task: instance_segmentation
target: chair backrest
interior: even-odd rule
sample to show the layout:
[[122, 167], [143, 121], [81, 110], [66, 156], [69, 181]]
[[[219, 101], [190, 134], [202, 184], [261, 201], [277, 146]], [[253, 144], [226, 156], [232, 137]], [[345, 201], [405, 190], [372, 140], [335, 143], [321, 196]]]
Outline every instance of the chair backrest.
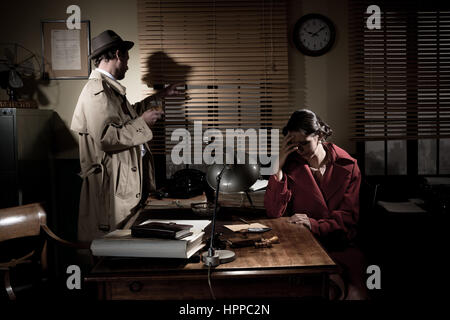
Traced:
[[41, 229], [41, 225], [46, 225], [46, 213], [41, 204], [37, 203], [30, 204], [11, 208], [0, 209], [0, 242], [17, 238], [32, 236], [39, 236]]
[[361, 183], [360, 192], [360, 209], [358, 225], [357, 230], [357, 235], [356, 242], [360, 248], [365, 248], [370, 241], [374, 226], [374, 222], [377, 221], [374, 211], [378, 196], [379, 190], [379, 185], [374, 183], [369, 183], [367, 180], [363, 179]]
[[[4, 282], [6, 292], [10, 300], [15, 300], [17, 293], [33, 287], [34, 280], [34, 276], [31, 276], [31, 281], [27, 276], [34, 275], [38, 267], [42, 272], [47, 270], [47, 240], [41, 236], [43, 226], [46, 226], [46, 213], [41, 204], [36, 203], [26, 205], [2, 209], [0, 209], [0, 244], [3, 249], [1, 253], [0, 269]], [[19, 272], [16, 267], [25, 265], [27, 267]], [[21, 241], [27, 239], [32, 239], [31, 242], [24, 242]], [[29, 280], [22, 280], [24, 278]]]
[[372, 184], [367, 181], [364, 178], [361, 183], [360, 192], [360, 212], [366, 213], [370, 213], [373, 209], [375, 206], [378, 194], [379, 189], [379, 185], [377, 184]]
[[[0, 209], [0, 277], [4, 279], [4, 285], [9, 299], [15, 300], [17, 292], [24, 291], [29, 288], [33, 288], [35, 283], [44, 279], [48, 269], [47, 258], [47, 238], [59, 244], [73, 248], [82, 249], [88, 249], [91, 243], [73, 243], [62, 239], [55, 235], [46, 224], [46, 213], [43, 207], [39, 202], [31, 204], [3, 209]], [[19, 270], [21, 266], [30, 267], [24, 271], [24, 269]], [[29, 279], [23, 275], [29, 276], [34, 279]], [[38, 275], [35, 271], [39, 268]]]

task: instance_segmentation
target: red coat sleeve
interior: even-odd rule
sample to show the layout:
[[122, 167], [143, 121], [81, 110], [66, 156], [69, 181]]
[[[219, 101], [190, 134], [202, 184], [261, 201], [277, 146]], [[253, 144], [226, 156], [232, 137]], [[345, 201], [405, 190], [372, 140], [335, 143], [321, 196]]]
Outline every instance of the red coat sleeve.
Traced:
[[359, 192], [361, 180], [361, 173], [356, 163], [355, 162], [350, 182], [344, 195], [339, 207], [331, 211], [329, 215], [330, 218], [326, 218], [317, 220], [310, 217], [311, 227], [311, 231], [318, 236], [325, 236], [331, 232], [339, 230], [343, 230], [349, 239], [354, 237], [356, 225], [359, 217]]
[[275, 175], [270, 176], [267, 188], [265, 193], [264, 200], [264, 205], [266, 209], [266, 212], [269, 217], [281, 217], [285, 212], [288, 204], [291, 199], [292, 194], [288, 187], [288, 176], [283, 172], [283, 177], [281, 181], [278, 180]]

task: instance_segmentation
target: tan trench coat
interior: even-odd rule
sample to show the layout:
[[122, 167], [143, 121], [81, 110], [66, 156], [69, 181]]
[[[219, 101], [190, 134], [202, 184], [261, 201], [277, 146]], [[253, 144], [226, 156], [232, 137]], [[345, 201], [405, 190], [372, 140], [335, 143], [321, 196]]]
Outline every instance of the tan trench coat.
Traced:
[[[117, 228], [119, 224], [130, 215], [140, 202], [144, 182], [150, 190], [154, 190], [155, 184], [153, 165], [153, 160], [147, 142], [153, 138], [152, 132], [140, 115], [150, 107], [160, 104], [160, 100], [150, 97], [131, 106], [125, 96], [125, 87], [95, 69], [91, 74], [81, 93], [73, 115], [71, 129], [79, 134], [79, 143], [81, 171], [80, 175], [83, 180], [80, 198], [78, 225], [78, 241], [90, 241], [107, 233]], [[147, 177], [143, 177], [143, 164], [140, 146], [144, 144], [149, 156], [149, 173]], [[124, 112], [123, 108], [129, 112]]]

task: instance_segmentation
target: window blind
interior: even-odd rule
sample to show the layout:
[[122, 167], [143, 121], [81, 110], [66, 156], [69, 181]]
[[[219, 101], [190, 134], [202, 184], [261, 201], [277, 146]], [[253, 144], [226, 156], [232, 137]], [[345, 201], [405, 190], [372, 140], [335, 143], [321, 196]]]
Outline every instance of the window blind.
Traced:
[[149, 86], [145, 94], [151, 94], [164, 85], [180, 82], [184, 84], [185, 95], [180, 97], [170, 97], [165, 100], [165, 119], [154, 131], [160, 133], [152, 141], [152, 151], [156, 154], [168, 154], [178, 141], [171, 141], [172, 132], [179, 128], [186, 128], [193, 135], [194, 121], [202, 121], [203, 131], [214, 127], [222, 131], [228, 128], [255, 129], [281, 128], [287, 121], [292, 109], [289, 98], [286, 11], [285, 1], [237, 0], [200, 0], [194, 1], [172, 0], [159, 1], [153, 0], [138, 0], [138, 19], [141, 68], [144, 82]]
[[442, 4], [438, 7], [431, 1], [424, 2], [400, 1], [396, 0], [380, 1], [376, 3], [381, 8], [381, 29], [369, 30], [365, 24], [371, 13], [366, 13], [367, 8], [374, 2], [362, 0], [350, 0], [349, 8], [350, 99], [353, 123], [353, 140], [389, 140], [443, 138], [450, 138], [450, 11], [447, 4], [444, 10]]

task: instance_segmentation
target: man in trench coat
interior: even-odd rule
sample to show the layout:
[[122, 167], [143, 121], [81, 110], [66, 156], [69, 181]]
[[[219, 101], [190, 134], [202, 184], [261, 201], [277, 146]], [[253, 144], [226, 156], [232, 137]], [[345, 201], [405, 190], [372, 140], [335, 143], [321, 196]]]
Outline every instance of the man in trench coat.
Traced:
[[125, 97], [126, 89], [116, 80], [122, 80], [128, 68], [128, 52], [135, 43], [128, 41], [123, 41], [114, 31], [106, 30], [93, 39], [91, 57], [96, 68], [91, 74], [79, 97], [72, 119], [71, 130], [78, 132], [82, 184], [78, 222], [78, 241], [88, 242], [118, 228], [122, 228], [125, 222], [134, 214], [140, 203], [155, 187], [153, 158], [147, 143], [153, 137], [151, 128], [162, 116], [161, 99], [168, 95], [177, 94], [174, 84], [158, 94], [150, 96], [132, 106]]

